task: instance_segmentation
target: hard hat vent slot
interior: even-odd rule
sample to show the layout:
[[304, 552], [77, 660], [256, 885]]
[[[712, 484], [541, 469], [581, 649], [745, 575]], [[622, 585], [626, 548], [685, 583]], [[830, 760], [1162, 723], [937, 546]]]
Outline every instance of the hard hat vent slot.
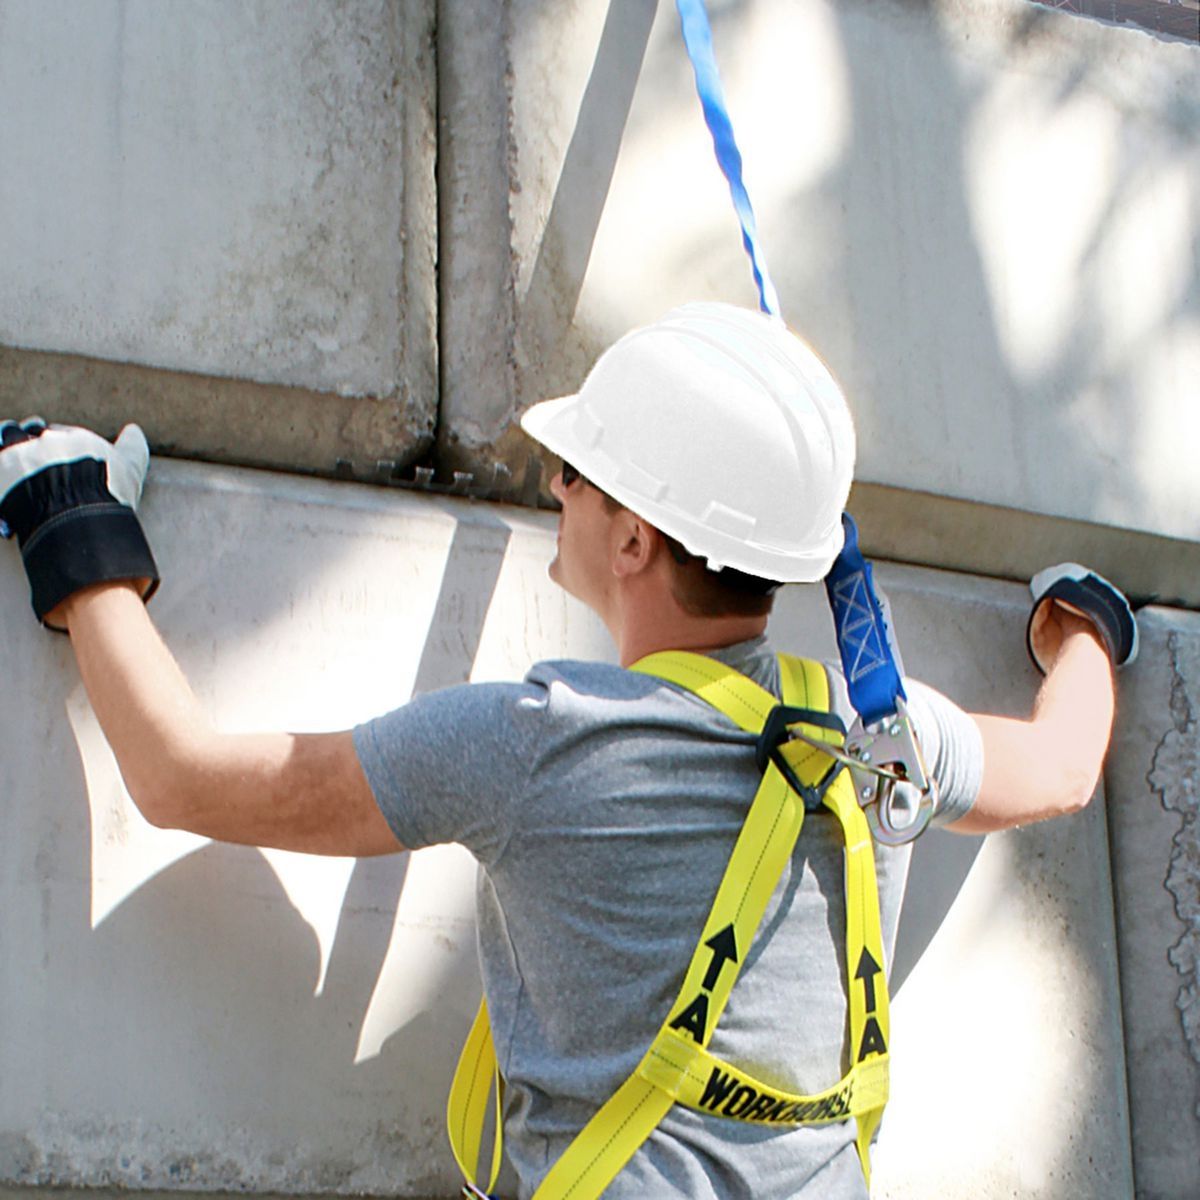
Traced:
[[604, 432], [604, 426], [587, 404], [581, 404], [576, 412], [574, 424], [574, 433], [578, 437], [580, 445], [589, 448], [598, 447], [603, 438]]
[[633, 463], [625, 462], [620, 465], [616, 478], [617, 490], [632, 492], [642, 498], [657, 502], [663, 500], [669, 489], [666, 481], [646, 471]]
[[756, 518], [714, 501], [708, 505], [702, 518], [703, 523], [709, 528], [742, 540], [751, 540], [757, 526]]

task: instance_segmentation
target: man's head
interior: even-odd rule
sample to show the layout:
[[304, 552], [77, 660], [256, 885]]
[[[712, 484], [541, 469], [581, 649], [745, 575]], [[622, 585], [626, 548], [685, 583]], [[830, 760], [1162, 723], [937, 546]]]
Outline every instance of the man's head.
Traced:
[[667, 535], [605, 493], [569, 462], [564, 461], [560, 472], [552, 481], [550, 489], [563, 506], [567, 537], [565, 544], [561, 527], [557, 554], [550, 567], [551, 578], [601, 612], [604, 606], [596, 601], [613, 581], [613, 556], [636, 546], [640, 538], [654, 554], [670, 594], [684, 615], [699, 618], [730, 617], [765, 617], [770, 611], [778, 582], [763, 579], [729, 568], [713, 572], [702, 557], [689, 553], [682, 543]]
[[[696, 613], [724, 603], [722, 596], [766, 612], [773, 582], [812, 582], [824, 577], [842, 545], [841, 515], [849, 492], [855, 453], [853, 423], [840, 388], [820, 359], [776, 318], [719, 303], [696, 303], [677, 308], [655, 323], [627, 334], [602, 355], [577, 394], [536, 404], [522, 416], [523, 428], [592, 484], [605, 499], [660, 535], [671, 552], [674, 594]], [[558, 479], [562, 493], [580, 481]]]

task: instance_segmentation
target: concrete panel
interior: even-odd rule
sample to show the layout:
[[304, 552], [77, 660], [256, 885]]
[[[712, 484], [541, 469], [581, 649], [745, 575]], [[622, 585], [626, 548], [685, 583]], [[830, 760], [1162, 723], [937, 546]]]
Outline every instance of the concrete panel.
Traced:
[[[14, 553], [0, 564], [0, 642], [4, 647], [0, 873], [0, 1184], [449, 1197], [457, 1189], [441, 1127], [445, 1087], [477, 993], [469, 859], [453, 848], [373, 861], [321, 860], [217, 845], [148, 827], [131, 807], [78, 684], [67, 643], [33, 627]], [[152, 610], [198, 691], [226, 728], [339, 728], [445, 682], [517, 676], [539, 656], [612, 656], [598, 622], [546, 580], [555, 524], [547, 513], [156, 460], [143, 511], [166, 578]], [[895, 967], [895, 1095], [879, 1152], [879, 1195], [902, 1200], [999, 1200], [1013, 1195], [1103, 1200], [1128, 1193], [1128, 1146], [1104, 821], [1098, 805], [1080, 818], [987, 840], [933, 837], [919, 846]], [[976, 708], [1026, 709], [1036, 681], [1021, 648], [1026, 595], [1014, 586], [886, 564], [879, 573], [890, 592], [909, 667]], [[781, 645], [830, 652], [832, 631], [820, 588], [794, 588], [783, 595], [774, 628]]]
[[[1014, 1], [741, 3], [713, 6], [715, 40], [763, 235], [787, 318], [812, 338], [850, 391], [860, 431], [861, 481], [885, 489], [895, 514], [887, 555], [927, 562], [912, 544], [929, 495], [1190, 542], [1200, 487], [1190, 460], [1200, 413], [1186, 398], [1200, 368], [1196, 211], [1200, 200], [1200, 60], [1194, 47]], [[514, 0], [494, 24], [478, 22], [469, 6], [443, 5], [441, 107], [445, 151], [456, 167], [441, 178], [443, 245], [453, 245], [454, 271], [443, 278], [443, 455], [463, 470], [501, 458], [522, 481], [525, 450], [508, 431], [523, 404], [576, 387], [583, 369], [612, 338], [683, 300], [705, 297], [755, 303], [735, 220], [699, 112], [672, 5], [594, 0], [552, 6]], [[1177, 582], [1156, 573], [1157, 555], [1146, 570], [1116, 574], [1141, 594], [1178, 595]], [[1013, 570], [987, 537], [963, 537], [980, 572]], [[505, 108], [481, 139], [478, 97]], [[1118, 541], [1105, 543], [1119, 565]]]
[[[102, 0], [86, 5], [0, 0], [0, 212], [0, 344], [298, 388], [345, 397], [373, 397], [405, 416], [409, 443], [429, 435], [436, 406], [433, 2], [314, 5], [295, 0], [238, 4]], [[279, 403], [275, 424], [286, 428], [286, 404]]]
[[1138, 662], [1124, 681], [1121, 711], [1107, 783], [1113, 801], [1110, 811], [1137, 1194], [1147, 1200], [1190, 1200], [1200, 1192], [1200, 744], [1197, 740], [1197, 716], [1200, 711], [1200, 614], [1149, 608], [1138, 615], [1143, 644]]

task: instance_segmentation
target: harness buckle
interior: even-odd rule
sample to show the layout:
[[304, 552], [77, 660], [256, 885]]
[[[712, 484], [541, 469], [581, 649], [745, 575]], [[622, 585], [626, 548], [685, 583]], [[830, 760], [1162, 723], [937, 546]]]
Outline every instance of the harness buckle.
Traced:
[[937, 807], [937, 784], [929, 775], [903, 699], [896, 697], [896, 713], [865, 727], [860, 716], [855, 722], [846, 740], [848, 763], [856, 794], [875, 839], [886, 846], [898, 846], [914, 840], [926, 829]]
[[[778, 704], [770, 712], [756, 744], [756, 760], [760, 772], [765, 772], [769, 763], [774, 763], [791, 788], [804, 800], [806, 811], [812, 812], [821, 809], [825, 792], [843, 766], [852, 765], [838, 745], [820, 740], [799, 731], [796, 726], [802, 724], [830, 729], [844, 738], [846, 733], [844, 723], [834, 714], [810, 709]], [[815, 785], [806, 785], [798, 777], [780, 751], [780, 745], [791, 740], [801, 741], [826, 754], [834, 760], [826, 774]]]

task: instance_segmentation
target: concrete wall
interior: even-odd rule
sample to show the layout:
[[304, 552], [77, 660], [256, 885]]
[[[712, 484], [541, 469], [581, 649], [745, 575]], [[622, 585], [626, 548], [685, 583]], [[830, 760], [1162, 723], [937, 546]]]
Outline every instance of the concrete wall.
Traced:
[[428, 445], [436, 412], [433, 2], [307, 4], [302, 0], [100, 1], [86, 5], [0, 0], [0, 343], [8, 348], [5, 370], [14, 391], [53, 391], [63, 416], [141, 420], [159, 448], [334, 471], [340, 458], [361, 464], [414, 457]]
[[[860, 436], [859, 503], [870, 506], [875, 549], [895, 557], [1017, 577], [1086, 538], [1090, 557], [1141, 594], [1199, 602], [1194, 514], [1200, 501], [1190, 457], [1200, 411], [1186, 401], [1200, 372], [1198, 251], [1200, 62], [1196, 47], [1010, 0], [744, 2], [714, 6], [714, 37], [762, 234], [787, 319], [813, 339], [853, 395]], [[552, 7], [516, 0], [487, 23], [443, 13], [440, 106], [443, 122], [442, 451], [467, 470], [500, 456], [523, 479], [525, 447], [510, 436], [513, 413], [533, 399], [573, 389], [598, 350], [628, 328], [695, 296], [756, 302], [734, 215], [702, 121], [673, 6], [646, 0], [582, 0]], [[480, 89], [509, 121], [482, 120]], [[1150, 555], [1133, 532], [1171, 539]]]
[[[20, 681], [20, 703], [6, 712], [5, 746], [39, 749], [4, 755], [4, 838], [0, 846], [0, 1013], [0, 1180], [27, 1184], [450, 1196], [455, 1172], [440, 1124], [449, 1075], [476, 1000], [471, 860], [454, 847], [359, 863], [226, 847], [149, 828], [131, 806], [79, 685], [66, 642], [33, 629], [18, 570], [0, 571], [7, 676]], [[449, 681], [516, 677], [536, 657], [612, 655], [599, 623], [546, 579], [555, 526], [548, 514], [156, 460], [143, 514], [166, 578], [153, 613], [197, 689], [225, 728], [341, 728]], [[895, 1095], [880, 1150], [879, 1195], [907, 1200], [977, 1196], [1112, 1197], [1111, 1181], [1130, 1179], [1119, 998], [1102, 801], [1078, 819], [987, 840], [934, 836], [920, 844], [895, 966]], [[1022, 650], [1025, 593], [1017, 586], [910, 568], [882, 569], [911, 668], [975, 706], [1019, 712], [1036, 683]], [[779, 643], [834, 654], [822, 589], [789, 589], [772, 624]]]
[[[153, 610], [201, 693], [228, 727], [345, 725], [445, 682], [517, 676], [538, 656], [611, 654], [602, 630], [544, 579], [553, 520], [528, 508], [163, 460], [162, 454], [397, 482], [423, 462], [437, 485], [544, 503], [544, 466], [512, 424], [525, 402], [575, 387], [599, 348], [631, 325], [693, 296], [753, 301], [733, 218], [700, 118], [670, 5], [643, 0], [502, 3], [0, 3], [0, 413], [147, 426], [157, 456], [145, 512], [167, 580]], [[852, 504], [872, 550], [917, 566], [884, 566], [909, 667], [973, 707], [1022, 712], [1036, 683], [1021, 649], [1026, 593], [1010, 580], [1064, 556], [1095, 563], [1139, 595], [1200, 604], [1196, 433], [1200, 50], [1013, 1], [736, 0], [712, 7], [717, 46], [784, 312], [826, 355], [853, 395], [863, 456]], [[475, 992], [469, 861], [452, 849], [363, 864], [233, 849], [148, 829], [129, 805], [61, 641], [35, 632], [15, 562], [0, 563], [0, 642], [8, 699], [0, 701], [0, 1185], [448, 1196], [455, 1187], [440, 1125], [444, 1091]], [[1193, 1199], [1200, 1187], [1195, 696], [1200, 687], [1194, 614], [1162, 606], [1143, 616], [1144, 660], [1122, 678], [1121, 720], [1101, 800], [1079, 818], [979, 841], [934, 835], [920, 844], [898, 951], [894, 1099], [879, 1148], [879, 1196]], [[773, 621], [781, 643], [830, 648], [821, 596], [795, 588]]]

